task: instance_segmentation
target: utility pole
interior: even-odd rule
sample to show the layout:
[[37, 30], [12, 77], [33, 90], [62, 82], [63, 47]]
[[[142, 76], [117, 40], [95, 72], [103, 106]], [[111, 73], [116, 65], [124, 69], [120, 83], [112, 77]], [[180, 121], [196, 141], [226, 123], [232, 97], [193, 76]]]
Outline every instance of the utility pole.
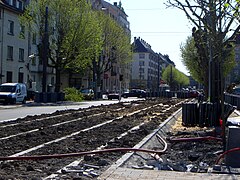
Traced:
[[43, 93], [46, 92], [47, 76], [47, 72], [48, 56], [49, 41], [48, 32], [48, 7], [46, 7], [45, 14], [45, 24], [44, 35], [43, 52], [43, 69], [42, 86], [42, 91]]

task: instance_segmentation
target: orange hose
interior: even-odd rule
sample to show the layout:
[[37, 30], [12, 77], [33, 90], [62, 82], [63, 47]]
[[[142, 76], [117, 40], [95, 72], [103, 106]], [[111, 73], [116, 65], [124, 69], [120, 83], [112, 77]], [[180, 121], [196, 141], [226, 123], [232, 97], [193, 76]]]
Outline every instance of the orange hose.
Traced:
[[227, 154], [230, 153], [237, 151], [240, 151], [240, 147], [236, 147], [238, 148], [234, 148], [226, 151], [218, 157], [217, 162], [216, 160], [216, 165], [218, 165], [220, 160]]
[[62, 154], [48, 155], [44, 155], [28, 156], [24, 156], [10, 157], [12, 156], [4, 157], [0, 157], [0, 161], [13, 160], [42, 160], [46, 159], [59, 158], [74, 157], [87, 155], [94, 154], [99, 154], [109, 152], [119, 152], [117, 151], [124, 152], [129, 152], [133, 151], [136, 152], [140, 152], [151, 153], [160, 155], [164, 153], [165, 153], [166, 150], [157, 151], [145, 149], [129, 148], [114, 148], [112, 149], [106, 149], [102, 150], [90, 151], [76, 153]]

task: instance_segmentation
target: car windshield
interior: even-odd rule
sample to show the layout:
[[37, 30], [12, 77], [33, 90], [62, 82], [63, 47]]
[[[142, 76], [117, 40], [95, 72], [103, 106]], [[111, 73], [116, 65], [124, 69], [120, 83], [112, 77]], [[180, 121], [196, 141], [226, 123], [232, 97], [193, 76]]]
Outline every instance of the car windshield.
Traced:
[[15, 92], [16, 90], [16, 86], [0, 86], [0, 92]]
[[233, 93], [237, 93], [240, 94], [240, 88], [235, 88], [233, 91]]
[[89, 89], [83, 89], [79, 92], [84, 93], [91, 93], [93, 92]]

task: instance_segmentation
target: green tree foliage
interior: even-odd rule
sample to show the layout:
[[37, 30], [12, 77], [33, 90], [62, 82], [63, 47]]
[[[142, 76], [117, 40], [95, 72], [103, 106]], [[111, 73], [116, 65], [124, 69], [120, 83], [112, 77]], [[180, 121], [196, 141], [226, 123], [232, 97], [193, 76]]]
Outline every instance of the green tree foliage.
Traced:
[[[220, 98], [223, 103], [224, 81], [224, 74], [231, 69], [226, 70], [224, 66], [227, 61], [226, 58], [232, 55], [232, 51], [228, 50], [230, 46], [231, 42], [236, 36], [240, 29], [239, 20], [239, 2], [235, 1], [223, 0], [219, 1], [213, 0], [209, 1], [187, 0], [167, 0], [167, 6], [174, 7], [178, 8], [184, 12], [186, 16], [193, 25], [192, 34], [199, 58], [202, 59], [201, 62], [205, 61], [204, 64], [208, 61], [210, 65], [209, 76], [203, 75], [210, 78], [205, 88], [206, 95], [210, 97], [210, 102], [220, 102]], [[204, 71], [208, 69], [208, 65], [204, 70]], [[208, 88], [211, 92], [206, 92]], [[210, 85], [210, 88], [207, 87]]]
[[35, 32], [39, 35], [40, 41], [39, 50], [38, 54], [40, 59], [43, 59], [43, 49], [44, 41], [45, 13], [45, 8], [48, 7], [49, 12], [48, 19], [49, 29], [48, 33], [49, 39], [49, 50], [48, 54], [50, 59], [49, 66], [56, 68], [56, 82], [55, 91], [58, 92], [60, 91], [60, 85], [61, 73], [67, 68], [75, 68], [76, 70], [85, 66], [91, 61], [92, 57], [99, 53], [101, 49], [101, 30], [98, 24], [97, 18], [95, 12], [91, 9], [91, 5], [84, 0], [31, 0], [29, 5], [26, 10], [24, 14], [21, 18], [21, 22], [28, 25], [30, 31]]
[[97, 57], [99, 58], [93, 58], [92, 61], [92, 66], [93, 74], [96, 74], [96, 78], [94, 75], [93, 77], [93, 81], [96, 82], [97, 86], [100, 87], [101, 79], [100, 79], [102, 74], [112, 69], [112, 68], [114, 64], [118, 64], [118, 65], [130, 62], [132, 55], [130, 39], [130, 35], [128, 35], [122, 27], [111, 17], [107, 14], [104, 13], [100, 11], [101, 12], [97, 12], [98, 14], [98, 22], [101, 29], [102, 34], [101, 35], [102, 41], [101, 54]]
[[[189, 36], [187, 39], [185, 44], [182, 44], [180, 48], [181, 52], [182, 61], [185, 66], [186, 66], [190, 73], [190, 74], [193, 78], [195, 80], [203, 84], [204, 84], [204, 80], [203, 79], [205, 75], [206, 75], [204, 71], [205, 71], [207, 67], [206, 66], [204, 67], [206, 64], [199, 62], [199, 60], [197, 50], [195, 46], [194, 40], [193, 38]], [[199, 68], [196, 68], [197, 67]]]
[[[186, 41], [186, 43], [181, 45], [180, 47], [182, 59], [183, 64], [186, 66], [194, 80], [204, 85], [204, 87], [208, 87], [208, 82], [209, 70], [208, 66], [209, 66], [208, 58], [207, 57], [203, 58], [198, 52], [193, 36], [189, 36]], [[223, 70], [224, 70], [223, 75], [226, 76], [232, 69], [236, 64], [235, 61], [235, 56], [234, 45], [230, 43], [230, 44], [226, 46], [223, 50], [223, 55], [224, 59]]]
[[183, 73], [178, 70], [173, 66], [172, 65], [168, 65], [164, 70], [162, 75], [162, 79], [170, 86], [171, 90], [176, 90], [181, 88], [182, 87], [189, 85], [189, 78]]
[[65, 88], [64, 90], [65, 96], [65, 100], [70, 101], [79, 102], [83, 100], [83, 95], [75, 88]]
[[102, 35], [101, 35], [103, 43], [102, 46], [102, 59], [97, 60], [99, 61], [103, 60], [101, 61], [102, 66], [103, 64], [104, 70], [109, 70], [110, 67], [111, 69], [111, 63], [115, 62], [122, 63], [128, 62], [131, 58], [132, 53], [131, 50], [130, 35], [128, 35], [122, 27], [112, 18], [108, 15], [102, 12], [98, 12], [98, 19], [100, 26], [102, 30]]

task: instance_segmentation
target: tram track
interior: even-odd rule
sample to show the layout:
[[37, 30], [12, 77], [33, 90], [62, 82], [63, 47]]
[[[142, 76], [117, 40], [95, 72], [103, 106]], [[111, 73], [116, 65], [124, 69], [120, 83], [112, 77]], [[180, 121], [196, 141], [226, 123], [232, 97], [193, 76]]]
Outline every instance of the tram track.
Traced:
[[[13, 127], [15, 128], [11, 135], [2, 137], [0, 140], [2, 147], [0, 147], [0, 152], [1, 156], [14, 156], [50, 154], [60, 154], [76, 152], [92, 151], [104, 146], [104, 148], [127, 147], [132, 147], [139, 141], [153, 130], [170, 115], [180, 107], [179, 100], [173, 100], [164, 99], [146, 102], [134, 102], [133, 104], [119, 105], [114, 107], [112, 106], [108, 108], [106, 106], [98, 111], [89, 109], [83, 112], [78, 111], [81, 117], [76, 112], [64, 115], [53, 115], [56, 117], [51, 117], [41, 118], [41, 123], [33, 119], [32, 123], [34, 123], [37, 128], [22, 132], [17, 131], [19, 125], [15, 124]], [[79, 157], [72, 158], [37, 161], [3, 161], [1, 164], [0, 174], [8, 177], [10, 171], [19, 178], [26, 177], [45, 178], [56, 172], [63, 167], [77, 160]], [[106, 158], [110, 163], [117, 159], [122, 153], [116, 153], [105, 158], [105, 155], [96, 159]], [[12, 126], [6, 124], [0, 127], [3, 130]], [[42, 123], [53, 119], [52, 123]], [[20, 174], [24, 171], [24, 175]], [[71, 114], [74, 116], [70, 118]]]

